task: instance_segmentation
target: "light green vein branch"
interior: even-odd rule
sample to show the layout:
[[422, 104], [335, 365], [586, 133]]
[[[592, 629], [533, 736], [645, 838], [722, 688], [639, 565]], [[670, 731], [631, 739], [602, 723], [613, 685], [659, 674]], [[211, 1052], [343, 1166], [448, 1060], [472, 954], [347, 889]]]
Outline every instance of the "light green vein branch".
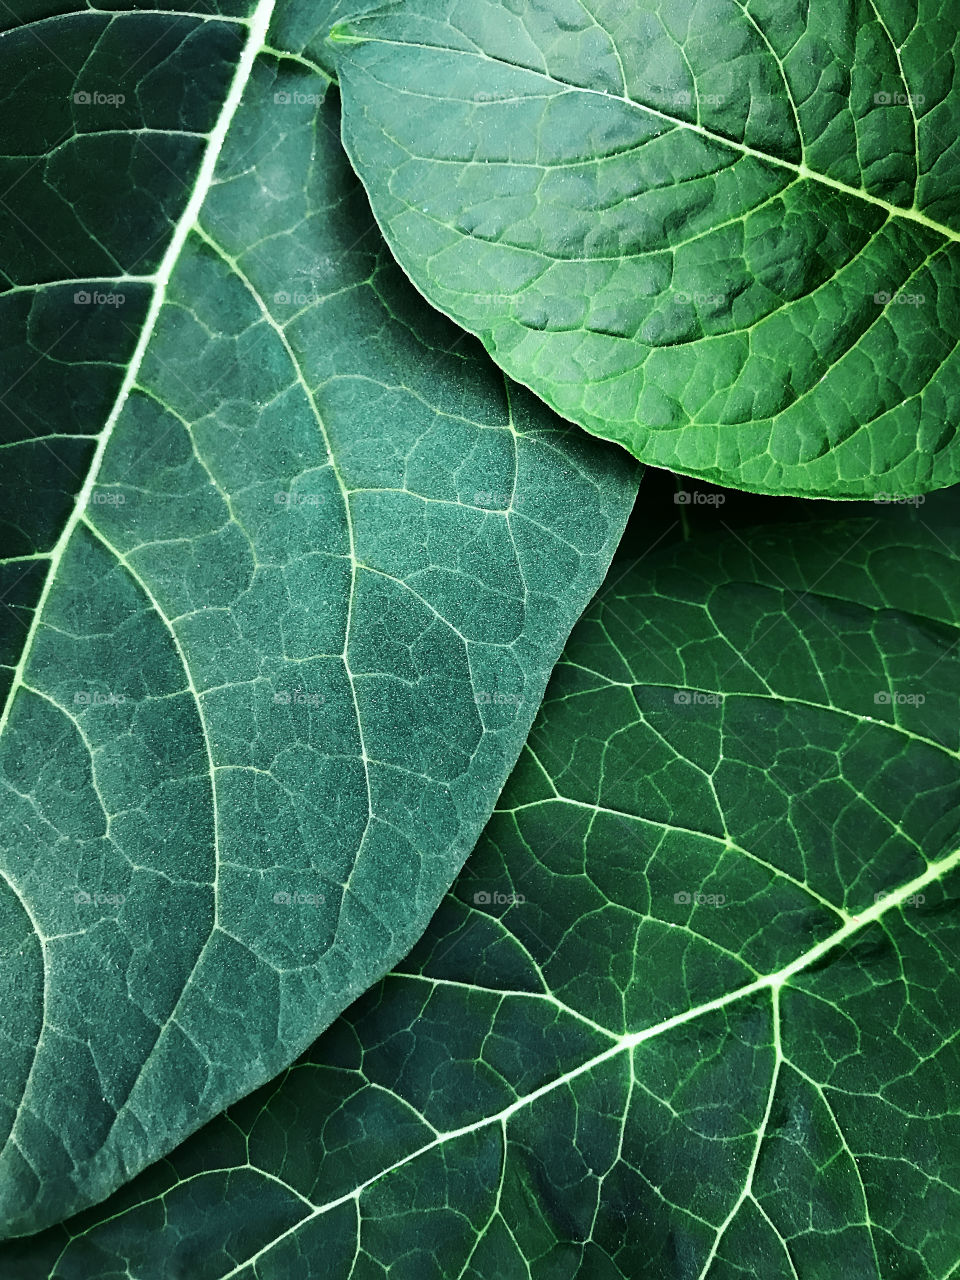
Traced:
[[[403, 1156], [392, 1165], [367, 1179], [352, 1190], [322, 1204], [217, 1279], [230, 1280], [251, 1269], [278, 1244], [294, 1235], [307, 1223], [351, 1201], [357, 1202], [369, 1188], [396, 1171], [446, 1143], [494, 1125], [505, 1126], [514, 1114], [619, 1055], [676, 1028], [768, 990], [774, 1003], [774, 1046], [778, 1064], [784, 1056], [780, 1037], [779, 992], [795, 975], [815, 964], [836, 947], [843, 945], [859, 931], [902, 905], [910, 896], [939, 881], [960, 867], [960, 848], [927, 867], [925, 871], [885, 897], [779, 971], [764, 976], [749, 984], [639, 1031], [623, 1035], [602, 1052], [548, 1081], [532, 1092], [517, 1098], [496, 1114], [485, 1116], [458, 1129], [441, 1133], [433, 1140]], [[774, 1088], [778, 1075], [776, 1071], [772, 1079], [766, 1107], [765, 1124], [769, 1121]], [[760, 1147], [754, 1153], [751, 1170], [755, 1169]]]
[[[889, 217], [903, 218], [919, 224], [953, 242], [960, 243], [960, 232], [927, 216], [914, 206], [909, 208], [896, 205], [878, 196], [814, 170], [804, 163], [799, 163], [765, 152], [700, 125], [691, 122], [625, 96], [566, 81], [547, 72], [481, 52], [353, 34], [340, 26], [331, 31], [331, 41], [348, 44], [376, 43], [401, 47], [421, 48], [446, 55], [480, 59], [522, 71], [554, 85], [565, 92], [590, 94], [612, 102], [619, 102], [649, 115], [675, 128], [692, 132], [716, 145], [723, 146], [768, 165], [787, 170], [801, 178], [813, 181], [883, 209]], [[387, 84], [364, 68], [365, 74], [388, 89], [397, 90], [397, 86]]]
[[195, 223], [212, 182], [217, 161], [230, 125], [238, 108], [258, 54], [265, 40], [275, 0], [261, 0], [249, 23], [249, 35], [240, 58], [234, 78], [216, 125], [211, 133], [192, 191], [156, 274], [153, 294], [137, 344], [128, 364], [112, 409], [99, 436], [87, 477], [76, 498], [74, 507], [52, 552], [50, 565], [0, 717], [0, 736], [5, 729], [18, 691], [22, 683], [49, 594], [70, 541], [93, 492], [108, 444], [137, 377], [166, 296], [167, 287], [190, 231]]
[[[25, 673], [46, 602], [71, 538], [81, 522], [97, 480], [108, 444], [137, 377], [164, 302], [169, 281], [212, 182], [217, 161], [229, 127], [238, 108], [269, 25], [275, 0], [260, 0], [249, 26], [249, 37], [241, 55], [236, 72], [216, 125], [212, 132], [190, 196], [157, 272], [155, 287], [135, 351], [128, 365], [115, 402], [99, 436], [89, 472], [51, 556], [51, 562], [0, 720], [0, 734], [5, 727], [17, 692], [23, 686]], [[129, 1103], [135, 1087], [146, 1071], [167, 1027], [174, 1021], [180, 1002], [189, 985], [189, 977], [180, 997], [156, 1037], [115, 1116], [104, 1143]], [[178, 650], [189, 686], [193, 687], [193, 680], [179, 643]], [[205, 943], [197, 958], [194, 972], [206, 948]]]

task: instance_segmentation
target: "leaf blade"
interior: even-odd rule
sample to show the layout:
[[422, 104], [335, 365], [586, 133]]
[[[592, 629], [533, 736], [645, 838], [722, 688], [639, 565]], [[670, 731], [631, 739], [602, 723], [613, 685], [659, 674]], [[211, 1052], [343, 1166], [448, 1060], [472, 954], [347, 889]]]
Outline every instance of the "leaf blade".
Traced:
[[4, 908], [22, 938], [24, 903], [35, 925], [31, 1000], [11, 1008], [3, 1164], [7, 1231], [30, 1231], [106, 1194], [225, 1104], [270, 1077], [414, 941], [474, 841], [519, 748], [554, 656], [613, 551], [636, 485], [612, 455], [582, 444], [411, 296], [382, 247], [337, 143], [338, 116], [324, 79], [259, 51], [270, 10], [264, 3], [251, 27], [246, 55], [197, 185], [167, 249], [166, 269], [74, 508], [34, 614], [0, 748], [9, 818], [3, 842]]
[[[617, 572], [573, 632], [523, 754], [481, 842], [414, 952], [349, 1012], [278, 1082], [238, 1106], [125, 1191], [125, 1198], [28, 1246], [21, 1280], [78, 1276], [99, 1256], [149, 1277], [188, 1256], [210, 1259], [197, 1280], [254, 1275], [372, 1275], [379, 1266], [414, 1275], [713, 1275], [754, 1270], [806, 1280], [824, 1271], [899, 1278], [919, 1266], [946, 1276], [955, 1260], [951, 1143], [957, 1120], [952, 1004], [960, 857], [957, 841], [956, 635], [960, 609], [954, 578], [916, 572], [918, 550], [957, 557], [956, 529], [939, 536], [917, 521], [849, 521], [691, 543]], [[862, 667], [860, 638], [896, 625], [903, 639], [888, 671]], [[838, 647], [848, 664], [817, 707], [798, 695]], [[686, 779], [712, 769], [725, 831]], [[698, 821], [662, 820], [657, 802], [685, 794]], [[818, 757], [833, 741], [847, 744], [836, 776], [827, 775]], [[757, 637], [730, 677], [729, 653], [745, 633]], [[924, 1216], [902, 1214], [925, 1191], [932, 1199]], [[928, 703], [907, 701], [926, 671]], [[223, 1208], [220, 1214], [197, 1214], [196, 1194]], [[673, 701], [679, 662], [690, 701]], [[773, 621], [772, 600], [787, 595], [794, 606]], [[264, 1219], [241, 1211], [266, 1194]], [[670, 630], [676, 626], [690, 637], [681, 657]], [[895, 700], [874, 701], [878, 676]], [[626, 768], [646, 746], [646, 768]]]
[[[495, 2], [466, 13], [440, 0], [384, 9], [337, 27], [334, 49], [345, 103], [344, 141], [391, 248], [428, 301], [480, 337], [498, 363], [566, 417], [656, 465], [748, 490], [831, 497], [870, 497], [882, 487], [909, 495], [948, 484], [955, 478], [951, 399], [956, 382], [956, 350], [940, 328], [953, 303], [957, 256], [956, 159], [944, 122], [954, 88], [947, 77], [931, 77], [928, 40], [950, 48], [959, 37], [955, 22], [932, 15], [895, 51], [878, 20], [813, 5], [804, 18], [772, 8], [760, 21], [734, 3], [712, 5], [689, 24], [638, 3], [627, 18], [612, 2], [587, 13], [563, 2], [521, 18]], [[883, 87], [903, 74], [925, 107], [905, 135], [910, 109]]]

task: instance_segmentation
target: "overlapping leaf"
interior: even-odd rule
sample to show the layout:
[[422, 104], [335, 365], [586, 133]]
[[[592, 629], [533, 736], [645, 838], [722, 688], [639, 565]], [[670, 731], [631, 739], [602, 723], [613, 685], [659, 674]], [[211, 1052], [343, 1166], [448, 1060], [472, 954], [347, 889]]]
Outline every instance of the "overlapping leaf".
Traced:
[[[614, 451], [585, 440], [504, 379], [477, 345], [424, 305], [391, 262], [338, 144], [339, 120], [324, 77], [261, 50], [271, 6], [265, 1], [248, 20], [83, 11], [24, 23], [0, 44], [40, 103], [38, 48], [56, 73], [52, 106], [16, 117], [24, 136], [20, 181], [44, 213], [8, 245], [6, 310], [9, 533], [4, 549], [6, 702], [2, 723], [0, 1138], [0, 1197], [5, 1231], [31, 1231], [105, 1195], [230, 1102], [274, 1075], [414, 943], [477, 837], [523, 741], [560, 646], [608, 564], [636, 488]], [[88, 89], [126, 102], [75, 104], [96, 109], [82, 135], [56, 142], [67, 99]], [[228, 92], [211, 50], [243, 50]], [[190, 137], [152, 136], [160, 118]], [[124, 90], [107, 72], [125, 66]]]
[[955, 427], [960, 413], [960, 215], [960, 154], [956, 133], [960, 10], [939, 0], [749, 0], [661, 5], [648, 0], [553, 0], [521, 5], [504, 0], [407, 0], [336, 26], [337, 69], [344, 96], [345, 142], [391, 247], [424, 296], [481, 338], [498, 363], [565, 415], [658, 466], [753, 491], [855, 498], [883, 491], [916, 493], [953, 483], [960, 473]]
[[567, 644], [528, 744], [475, 853], [410, 959], [354, 1007], [278, 1082], [234, 1108], [100, 1209], [2, 1254], [10, 1280], [188, 1276], [195, 1280], [445, 1280], [452, 1275], [479, 1280], [735, 1280], [948, 1279], [960, 1255], [960, 1075], [955, 1027], [960, 984], [958, 781], [958, 533], [901, 520], [816, 526], [684, 547], [611, 578]]

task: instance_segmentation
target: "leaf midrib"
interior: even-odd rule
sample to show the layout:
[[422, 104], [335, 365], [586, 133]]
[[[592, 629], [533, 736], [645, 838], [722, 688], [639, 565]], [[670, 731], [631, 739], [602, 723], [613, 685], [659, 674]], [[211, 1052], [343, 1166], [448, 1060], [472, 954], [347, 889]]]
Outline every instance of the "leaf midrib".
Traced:
[[260, 0], [253, 15], [241, 24], [249, 27], [249, 36], [239, 59], [236, 71], [216, 124], [213, 128], [190, 195], [157, 271], [152, 278], [154, 286], [150, 304], [134, 351], [129, 361], [116, 398], [102, 430], [95, 438], [97, 442], [85, 482], [77, 494], [74, 506], [55, 545], [49, 554], [50, 564], [0, 718], [0, 737], [5, 728], [25, 671], [48, 597], [64, 554], [89, 502], [113, 431], [134, 385], [164, 302], [168, 284], [212, 183], [215, 169], [227, 132], [239, 105], [257, 57], [264, 45], [275, 0]]
[[[942, 879], [960, 866], [960, 848], [929, 865], [927, 870], [889, 894], [821, 942], [780, 970], [640, 1031], [619, 1036], [612, 1046], [513, 1102], [498, 1112], [455, 1130], [445, 1131], [337, 1198], [319, 1205], [313, 1205], [313, 1210], [216, 1280], [234, 1280], [280, 1243], [292, 1236], [308, 1223], [351, 1201], [356, 1201], [372, 1185], [443, 1144], [496, 1124], [504, 1125], [514, 1113], [603, 1064], [620, 1053], [631, 1051], [643, 1042], [765, 990], [776, 1000], [781, 989], [798, 973], [814, 965], [828, 953], [857, 933], [898, 907], [913, 894]], [[158, 1197], [152, 1196], [120, 1212], [129, 1212], [163, 1198], [179, 1187], [197, 1179], [247, 1167], [277, 1183], [283, 1181], [249, 1163], [244, 1166], [206, 1170], [179, 1181]], [[290, 1193], [303, 1202], [306, 1198], [290, 1186]], [[399, 973], [391, 976], [400, 978], [411, 976]], [[70, 1247], [71, 1240], [59, 1257]]]
[[[19, 689], [25, 686], [25, 674], [51, 589], [73, 535], [80, 524], [89, 525], [86, 510], [114, 430], [136, 380], [166, 297], [168, 284], [213, 181], [215, 167], [232, 120], [240, 104], [256, 60], [264, 43], [276, 0], [260, 0], [253, 15], [247, 21], [249, 35], [196, 176], [194, 185], [156, 274], [153, 294], [136, 346], [128, 364], [112, 408], [99, 435], [86, 478], [60, 536], [49, 556], [49, 566], [0, 717], [0, 737], [5, 729]], [[31, 1085], [43, 1035], [41, 1028], [14, 1120], [2, 1151], [13, 1138], [23, 1104]], [[209, 741], [203, 712], [184, 653], [176, 646], [195, 701], [209, 757]], [[216, 813], [216, 778], [212, 772], [213, 808]], [[157, 1040], [176, 1013], [175, 1008], [158, 1034]], [[214, 855], [215, 873], [220, 861], [215, 841]], [[152, 1055], [152, 1049], [138, 1074], [137, 1080]], [[206, 947], [206, 942], [198, 955], [197, 964]], [[42, 948], [44, 936], [37, 930]]]
[[[417, 42], [393, 40], [382, 37], [348, 35], [335, 29], [330, 36], [331, 42], [347, 44], [379, 43], [400, 48], [419, 48], [435, 52], [478, 59], [525, 72], [568, 91], [588, 94], [610, 101], [618, 101], [663, 121], [674, 127], [692, 132], [716, 144], [727, 147], [761, 162], [787, 170], [798, 178], [817, 182], [841, 193], [874, 205], [884, 210], [889, 217], [899, 217], [919, 224], [953, 242], [960, 243], [960, 232], [929, 217], [914, 206], [908, 209], [891, 203], [860, 188], [852, 186], [814, 170], [803, 162], [799, 164], [770, 154], [697, 124], [687, 121], [623, 95], [592, 88], [564, 80], [550, 73], [480, 51], [464, 50]], [[384, 86], [399, 91], [395, 85]], [[592, 158], [587, 157], [583, 163], [589, 163]]]

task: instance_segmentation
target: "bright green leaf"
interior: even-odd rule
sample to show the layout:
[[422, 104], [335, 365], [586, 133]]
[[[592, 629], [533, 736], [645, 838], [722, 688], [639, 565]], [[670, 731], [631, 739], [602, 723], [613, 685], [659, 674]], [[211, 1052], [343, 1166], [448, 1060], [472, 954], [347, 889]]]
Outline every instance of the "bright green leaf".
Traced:
[[[104, 1196], [228, 1104], [273, 1076], [416, 941], [477, 837], [518, 754], [562, 642], [605, 571], [635, 494], [635, 476], [615, 450], [589, 442], [504, 378], [476, 344], [426, 306], [392, 263], [340, 148], [337, 103], [324, 101], [328, 81], [297, 61], [260, 52], [271, 5], [265, 0], [247, 23], [93, 11], [36, 21], [3, 37], [0, 55], [29, 79], [41, 42], [64, 96], [81, 84], [116, 97], [104, 58], [141, 59], [121, 103], [99, 103], [91, 136], [56, 145], [29, 111], [6, 119], [5, 133], [37, 133], [19, 190], [38, 191], [31, 217], [51, 257], [9, 243], [7, 313], [5, 536], [0, 871], [0, 1215], [8, 1234], [34, 1230]], [[170, 105], [173, 79], [182, 87], [190, 139], [161, 144], [152, 136], [153, 98]], [[210, 58], [222, 46], [241, 55], [228, 92]]]
[[503, 368], [589, 432], [617, 441], [648, 463], [751, 491], [859, 498], [881, 490], [912, 494], [950, 484], [960, 476], [956, 426], [960, 413], [960, 149], [957, 139], [960, 9], [937, 0], [760, 0], [662, 4], [647, 0], [548, 0], [534, 5], [492, 0], [406, 0], [334, 28], [332, 43], [344, 98], [345, 142], [396, 257], [429, 301], [479, 337]]
[[13, 1280], [188, 1276], [193, 1280], [615, 1280], [947, 1280], [960, 1257], [960, 1070], [956, 1025], [960, 994], [958, 699], [960, 684], [960, 532], [904, 520], [821, 524], [683, 546], [611, 577], [567, 645], [528, 743], [478, 847], [412, 956], [341, 1019], [283, 1079], [241, 1103], [104, 1206], [2, 1256]]

